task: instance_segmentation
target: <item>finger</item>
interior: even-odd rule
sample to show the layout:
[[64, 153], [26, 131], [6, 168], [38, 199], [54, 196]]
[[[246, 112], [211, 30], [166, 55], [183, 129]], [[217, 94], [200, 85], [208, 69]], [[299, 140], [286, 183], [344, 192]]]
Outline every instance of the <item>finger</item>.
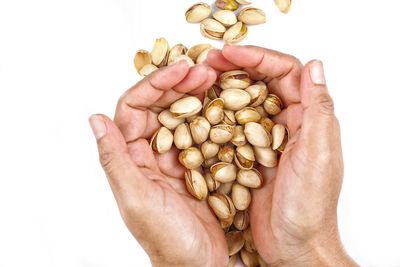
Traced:
[[110, 185], [119, 205], [123, 205], [126, 201], [128, 199], [135, 202], [140, 198], [141, 192], [145, 191], [148, 186], [148, 181], [142, 175], [137, 166], [132, 161], [129, 155], [126, 143], [121, 133], [114, 123], [110, 119], [103, 115], [95, 115], [90, 117], [89, 121], [97, 141], [99, 154], [100, 162], [108, 178]]
[[216, 70], [220, 71], [224, 71], [238, 69], [242, 68], [232, 63], [226, 59], [223, 55], [221, 50], [214, 49], [214, 50], [209, 51], [206, 61], [206, 63]]
[[303, 119], [303, 106], [300, 104], [293, 104], [291, 105], [290, 105], [280, 113], [272, 118], [274, 122], [287, 126], [288, 130], [289, 130], [290, 136], [294, 136], [301, 127], [301, 126]]
[[155, 155], [156, 158], [159, 165], [161, 172], [168, 176], [173, 177], [178, 179], [182, 179], [184, 178], [184, 174], [186, 170], [181, 164], [178, 159], [179, 150], [175, 147], [174, 147], [168, 152], [163, 154], [159, 154]]
[[145, 168], [150, 169], [157, 172], [159, 170], [153, 151], [152, 151], [150, 146], [148, 140], [144, 139], [139, 139], [134, 142], [128, 143], [128, 151], [131, 158], [135, 165], [139, 167], [140, 168]]

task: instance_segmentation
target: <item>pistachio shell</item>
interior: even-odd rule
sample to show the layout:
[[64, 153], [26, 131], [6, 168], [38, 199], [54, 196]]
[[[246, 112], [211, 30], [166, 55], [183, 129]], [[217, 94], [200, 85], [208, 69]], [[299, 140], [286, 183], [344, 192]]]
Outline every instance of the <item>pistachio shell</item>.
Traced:
[[231, 141], [235, 146], [242, 146], [246, 144], [247, 142], [244, 132], [244, 127], [241, 125], [236, 125], [234, 129], [234, 133], [232, 138]]
[[273, 94], [269, 94], [267, 98], [264, 103], [264, 107], [267, 113], [273, 116], [274, 116], [280, 113], [283, 107], [283, 106], [282, 102], [279, 97]]
[[197, 118], [193, 120], [190, 124], [190, 128], [193, 139], [196, 144], [201, 144], [205, 142], [208, 138], [210, 131], [211, 126], [207, 119], [201, 116], [198, 116]]
[[205, 62], [208, 56], [209, 51], [210, 51], [214, 48], [210, 48], [205, 50], [204, 50], [198, 57], [196, 61], [196, 64], [201, 64]]
[[160, 38], [156, 40], [151, 53], [152, 59], [153, 64], [156, 66], [161, 67], [166, 65], [168, 60], [169, 45], [166, 39], [164, 38]]
[[208, 104], [208, 105], [205, 112], [205, 117], [207, 118], [211, 125], [215, 125], [219, 123], [223, 120], [224, 116], [224, 100], [221, 98], [216, 98]]
[[241, 211], [245, 210], [249, 207], [251, 200], [251, 195], [250, 190], [246, 187], [240, 184], [236, 183], [234, 183], [232, 187], [232, 193], [231, 197], [236, 209]]
[[250, 122], [258, 122], [261, 118], [260, 114], [253, 108], [251, 107], [246, 107], [236, 112], [235, 115], [236, 120], [239, 124], [244, 125]]
[[290, 11], [291, 7], [291, 2], [293, 1], [289, 0], [274, 0], [275, 4], [281, 12], [286, 13], [288, 13]]
[[186, 61], [189, 67], [193, 67], [195, 64], [191, 58], [185, 55], [182, 55], [175, 57], [174, 61], [170, 64], [173, 64], [183, 60]]
[[228, 195], [231, 193], [232, 187], [234, 183], [233, 181], [231, 182], [225, 183], [221, 183], [220, 187], [217, 190], [217, 192]]
[[257, 267], [258, 265], [258, 260], [257, 253], [252, 253], [247, 251], [246, 249], [242, 248], [240, 252], [240, 256], [244, 265], [247, 267]]
[[272, 137], [270, 133], [264, 130], [260, 123], [250, 122], [245, 125], [245, 127], [244, 131], [247, 141], [254, 146], [261, 147], [270, 147], [272, 141]]
[[228, 255], [231, 256], [236, 254], [241, 250], [244, 245], [245, 241], [243, 237], [243, 233], [240, 231], [233, 231], [226, 233], [225, 237], [227, 242], [228, 248]]
[[210, 6], [208, 4], [204, 3], [197, 3], [195, 4], [187, 10], [185, 16], [186, 16], [186, 20], [190, 23], [198, 23], [207, 18], [208, 18], [212, 11]]
[[272, 148], [265, 148], [257, 147], [253, 147], [254, 153], [255, 153], [256, 161], [262, 165], [266, 167], [270, 167], [271, 168], [277, 166], [278, 163], [277, 154]]
[[219, 160], [223, 162], [232, 163], [234, 158], [234, 154], [235, 152], [233, 147], [228, 145], [225, 145], [219, 150], [218, 155]]
[[224, 112], [224, 116], [223, 123], [226, 124], [233, 126], [236, 124], [236, 120], [234, 115], [234, 111], [230, 110], [226, 110], [225, 108]]
[[170, 106], [170, 112], [177, 118], [187, 118], [192, 116], [200, 112], [202, 108], [202, 104], [198, 98], [191, 96], [190, 96], [178, 100]]
[[198, 113], [195, 114], [186, 118], [185, 120], [187, 123], [191, 123], [199, 116]]
[[212, 100], [217, 99], [215, 98], [219, 98], [219, 96], [222, 90], [219, 86], [215, 85], [212, 86], [212, 87], [208, 89], [206, 95]]
[[232, 201], [227, 195], [219, 193], [214, 193], [209, 196], [208, 201], [209, 204], [218, 218], [222, 220], [226, 220], [233, 219], [236, 213], [236, 210]]
[[177, 148], [181, 150], [186, 149], [192, 146], [193, 144], [193, 140], [190, 131], [189, 125], [186, 123], [181, 123], [176, 129], [174, 133], [174, 143]]
[[247, 5], [252, 4], [252, 1], [246, 0], [237, 0], [235, 1], [241, 5]]
[[220, 187], [220, 182], [217, 181], [212, 178], [210, 173], [208, 171], [204, 176], [207, 186], [209, 191], [212, 192], [216, 190]]
[[255, 107], [256, 110], [260, 115], [262, 119], [264, 118], [268, 118], [268, 113], [267, 113], [262, 105]]
[[237, 23], [237, 19], [236, 15], [233, 11], [227, 10], [220, 10], [213, 13], [214, 20], [215, 19], [220, 22], [225, 26], [231, 26]]
[[237, 111], [247, 106], [250, 102], [250, 96], [246, 91], [239, 89], [226, 89], [228, 90], [223, 90], [220, 95], [220, 98], [224, 99], [225, 103], [225, 108], [233, 111]]
[[247, 36], [248, 30], [246, 24], [240, 21], [228, 29], [223, 36], [223, 40], [227, 43], [229, 44], [233, 43], [237, 43], [241, 41]]
[[200, 29], [203, 36], [212, 39], [217, 39], [215, 40], [222, 39], [226, 30], [225, 26], [216, 20], [207, 18], [209, 19], [207, 19], [203, 20], [200, 25]]
[[151, 55], [148, 51], [144, 50], [138, 50], [136, 54], [134, 59], [134, 63], [135, 67], [139, 74], [140, 74], [140, 71], [144, 66], [152, 63]]
[[236, 166], [233, 164], [224, 162], [220, 162], [215, 164], [210, 168], [211, 175], [215, 180], [220, 182], [222, 183], [226, 183], [234, 181], [236, 178]]
[[[251, 228], [250, 227], [243, 231], [243, 237], [245, 241], [244, 247], [245, 249], [246, 250], [251, 253], [256, 253], [257, 251], [256, 247], [255, 246], [252, 234]], [[258, 259], [257, 262], [258, 264]]]
[[215, 143], [218, 144], [223, 144], [228, 142], [232, 139], [234, 127], [229, 125], [224, 124], [220, 124], [212, 127], [210, 131], [210, 140]]
[[238, 16], [238, 19], [244, 23], [248, 25], [255, 25], [262, 24], [266, 22], [266, 16], [264, 11], [260, 9], [252, 7], [247, 7], [242, 9]]
[[273, 139], [272, 148], [273, 150], [277, 150], [282, 146], [284, 150], [284, 146], [285, 147], [288, 140], [288, 132], [285, 126], [284, 126], [280, 124], [275, 124], [272, 129], [272, 135]]
[[213, 165], [219, 162], [219, 160], [217, 156], [213, 157], [209, 159], [205, 159], [202, 165], [203, 165], [204, 168], [209, 168]]
[[249, 224], [249, 215], [247, 210], [243, 211], [238, 211], [235, 216], [234, 219], [233, 223], [236, 229], [240, 230], [244, 230], [248, 228]]
[[204, 200], [208, 195], [208, 188], [205, 180], [201, 173], [195, 170], [188, 170], [185, 174], [185, 180], [187, 189], [190, 194], [199, 200]]
[[247, 169], [245, 170], [252, 169], [255, 161], [255, 158], [253, 150], [251, 146], [247, 144], [239, 147], [237, 147], [235, 155], [235, 162], [237, 166], [241, 169]]
[[226, 267], [235, 267], [237, 260], [238, 254], [236, 254], [229, 257], [228, 266]]
[[173, 114], [168, 110], [163, 110], [158, 116], [158, 120], [162, 125], [166, 127], [170, 130], [175, 130], [180, 124], [184, 123], [185, 120], [183, 119], [179, 119], [173, 116]]
[[238, 9], [239, 8], [239, 4], [234, 0], [216, 0], [216, 5], [219, 9], [226, 10], [234, 11]]
[[220, 149], [218, 144], [213, 143], [213, 142], [209, 140], [201, 144], [201, 150], [203, 155], [205, 159], [209, 159], [214, 157], [218, 155], [219, 149]]
[[154, 66], [156, 65], [151, 64], [147, 64], [145, 65], [140, 69], [139, 74], [144, 77], [148, 75], [157, 70], [158, 70], [158, 67]]
[[[179, 57], [186, 54], [187, 52], [187, 47], [182, 44], [177, 44], [170, 49], [168, 57], [168, 61], [167, 64], [170, 65], [174, 63], [179, 61], [181, 59], [176, 59]], [[192, 62], [194, 65], [193, 61]]]
[[187, 55], [195, 62], [196, 62], [200, 54], [206, 50], [211, 48], [213, 47], [209, 44], [199, 44], [192, 47], [188, 50]]
[[200, 167], [204, 160], [203, 156], [201, 152], [198, 148], [194, 147], [191, 147], [184, 150], [182, 150], [179, 154], [179, 160], [182, 165], [188, 169], [195, 169], [199, 167]]
[[165, 127], [161, 127], [160, 129], [155, 132], [151, 139], [150, 143], [151, 149], [155, 152], [161, 153], [159, 154], [165, 153], [171, 149], [173, 141], [173, 136], [169, 129]]
[[222, 220], [220, 220], [220, 224], [222, 229], [223, 229], [224, 232], [228, 231], [233, 222], [233, 217], [230, 217], [230, 218]]
[[245, 90], [251, 97], [251, 99], [250, 106], [255, 107], [256, 107], [263, 104], [266, 99], [268, 94], [268, 90], [266, 85], [264, 82], [260, 81], [257, 82], [257, 83], [246, 88]]
[[275, 124], [271, 119], [267, 118], [262, 118], [259, 122], [263, 127], [265, 130], [271, 133], [272, 131], [272, 129]]
[[254, 169], [248, 170], [240, 169], [237, 175], [237, 182], [249, 188], [257, 188], [261, 187], [262, 183], [263, 183], [263, 179], [261, 174], [258, 170]]
[[241, 70], [234, 70], [232, 71], [228, 71], [221, 74], [220, 77], [219, 81], [221, 89], [246, 89], [251, 83], [250, 75], [246, 72]]

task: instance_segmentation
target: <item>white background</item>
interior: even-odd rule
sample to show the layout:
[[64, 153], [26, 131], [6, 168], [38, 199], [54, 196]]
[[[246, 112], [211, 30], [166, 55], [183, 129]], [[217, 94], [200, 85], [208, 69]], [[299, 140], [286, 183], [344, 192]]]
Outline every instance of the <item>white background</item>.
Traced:
[[[106, 180], [98, 163], [96, 147], [87, 120], [90, 114], [100, 112], [112, 117], [118, 97], [139, 79], [134, 70], [132, 60], [136, 50], [142, 48], [151, 49], [154, 39], [161, 36], [167, 37], [171, 44], [183, 42], [188, 46], [205, 41], [199, 33], [198, 26], [185, 23], [183, 12], [195, 1], [133, 0], [0, 0], [0, 267], [7, 267], [67, 267], [150, 266], [148, 258], [124, 226]], [[255, 5], [266, 10], [269, 20], [267, 24], [250, 28], [249, 36], [243, 43], [259, 45], [283, 51], [297, 56], [304, 62], [317, 57], [324, 61], [329, 85], [336, 104], [337, 114], [341, 122], [346, 170], [339, 211], [342, 238], [348, 252], [363, 266], [400, 266], [400, 176], [399, 79], [400, 43], [398, 39], [400, 20], [399, 12], [400, 2], [395, 0], [337, 0], [333, 1], [313, 0], [294, 0], [292, 12], [288, 15], [280, 14], [275, 8], [272, 0], [255, 0]]]

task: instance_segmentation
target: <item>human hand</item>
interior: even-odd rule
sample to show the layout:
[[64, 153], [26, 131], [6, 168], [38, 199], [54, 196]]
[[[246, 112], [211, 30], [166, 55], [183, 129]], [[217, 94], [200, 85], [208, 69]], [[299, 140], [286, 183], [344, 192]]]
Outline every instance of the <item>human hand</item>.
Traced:
[[264, 80], [268, 85], [269, 91], [277, 95], [282, 99], [286, 109], [273, 120], [287, 125], [291, 136], [277, 168], [269, 169], [261, 166], [260, 170], [267, 183], [260, 189], [253, 191], [253, 198], [250, 210], [250, 220], [255, 244], [260, 254], [266, 261], [274, 266], [353, 266], [357, 265], [346, 254], [341, 244], [337, 223], [337, 204], [342, 182], [343, 168], [339, 123], [334, 115], [333, 103], [327, 89], [321, 61], [311, 61], [304, 68], [299, 60], [291, 56], [267, 49], [250, 46], [225, 46], [222, 51], [214, 51], [210, 53], [207, 61], [215, 70], [224, 71], [242, 68], [251, 74], [253, 80]]
[[202, 98], [205, 90], [212, 86], [216, 79], [216, 71], [205, 65], [198, 65], [190, 69], [186, 62], [179, 62], [174, 65], [160, 69], [145, 78], [129, 90], [120, 98], [115, 115], [115, 123], [103, 115], [91, 116], [90, 121], [97, 140], [101, 163], [106, 173], [113, 192], [117, 201], [121, 214], [127, 226], [148, 254], [154, 266], [213, 266], [218, 267], [227, 265], [228, 258], [225, 238], [219, 223], [205, 201], [201, 202], [197, 201], [187, 192], [183, 178], [185, 170], [178, 161], [178, 152], [176, 148], [164, 154], [154, 155], [147, 141], [160, 125], [157, 119], [158, 113], [185, 94], [189, 94]]

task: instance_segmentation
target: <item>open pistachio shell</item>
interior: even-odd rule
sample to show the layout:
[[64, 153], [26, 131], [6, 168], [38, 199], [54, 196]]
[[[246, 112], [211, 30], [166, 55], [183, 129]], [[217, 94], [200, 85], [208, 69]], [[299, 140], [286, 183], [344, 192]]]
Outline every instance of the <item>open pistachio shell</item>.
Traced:
[[211, 126], [207, 119], [201, 116], [198, 116], [197, 118], [193, 120], [190, 124], [190, 128], [193, 139], [196, 144], [201, 144], [205, 142], [208, 138], [210, 131]]
[[249, 188], [258, 188], [262, 186], [263, 180], [261, 173], [256, 169], [246, 170], [242, 169], [238, 171], [237, 178], [237, 182]]
[[266, 22], [266, 16], [264, 11], [260, 9], [252, 7], [247, 7], [242, 9], [238, 16], [238, 19], [244, 23], [248, 25], [255, 25], [262, 24]]
[[158, 116], [158, 120], [162, 125], [166, 127], [170, 130], [175, 130], [180, 124], [184, 123], [184, 121], [186, 120], [177, 118], [168, 110], [163, 110]]
[[244, 265], [247, 267], [257, 267], [259, 263], [258, 262], [258, 257], [256, 252], [253, 253], [249, 252], [244, 248], [242, 248], [240, 252], [240, 256]]
[[193, 67], [195, 64], [191, 58], [185, 55], [182, 55], [175, 57], [174, 61], [171, 63], [173, 64], [183, 60], [186, 61], [189, 67]]
[[222, 146], [218, 153], [218, 157], [220, 161], [224, 162], [231, 163], [233, 162], [234, 156], [235, 151], [233, 147], [229, 145]]
[[203, 36], [212, 39], [219, 40], [217, 39], [222, 39], [226, 30], [225, 26], [216, 20], [207, 18], [209, 19], [207, 19], [203, 20], [200, 25], [200, 29]]
[[[178, 58], [182, 56], [182, 55], [186, 55], [187, 51], [187, 47], [182, 44], [177, 44], [170, 49], [168, 57], [168, 63], [166, 64], [170, 65], [174, 63], [179, 61], [180, 59], [176, 59]], [[194, 64], [192, 60], [191, 62]], [[182, 59], [184, 58], [180, 58]]]
[[264, 103], [264, 107], [267, 113], [273, 116], [274, 116], [280, 113], [283, 107], [282, 101], [281, 101], [279, 97], [273, 94], [269, 94], [266, 99]]
[[292, 1], [290, 0], [274, 0], [275, 4], [281, 12], [286, 13], [290, 12], [291, 6]]
[[150, 145], [153, 151], [162, 154], [167, 152], [171, 149], [173, 142], [173, 136], [171, 132], [168, 128], [164, 127], [161, 127], [152, 137], [150, 143]]
[[190, 131], [189, 125], [186, 123], [181, 123], [176, 129], [174, 133], [174, 143], [177, 148], [181, 150], [186, 149], [192, 146], [193, 144], [193, 140]]
[[239, 254], [236, 254], [229, 257], [228, 266], [226, 267], [235, 267], [237, 261], [238, 255]]
[[147, 64], [145, 65], [140, 69], [139, 74], [144, 77], [151, 74], [153, 72], [159, 69], [156, 66], [152, 64]]
[[205, 111], [205, 117], [207, 118], [211, 125], [215, 125], [219, 123], [223, 120], [224, 116], [224, 100], [221, 98], [216, 98], [209, 103]]
[[235, 115], [236, 120], [239, 124], [244, 125], [250, 122], [258, 122], [261, 118], [260, 114], [253, 108], [251, 107], [246, 107], [236, 112]]
[[216, 0], [216, 5], [219, 9], [226, 10], [234, 11], [238, 9], [239, 8], [239, 4], [234, 0]]
[[205, 168], [209, 168], [213, 165], [219, 162], [219, 160], [217, 156], [207, 159], [205, 159], [202, 165]]
[[199, 200], [204, 200], [208, 195], [208, 188], [205, 180], [201, 173], [195, 170], [189, 170], [185, 172], [185, 180], [187, 189], [191, 195], [198, 199]]
[[236, 125], [234, 129], [234, 133], [232, 138], [231, 141], [235, 146], [242, 146], [246, 144], [247, 142], [246, 138], [244, 134], [244, 127], [241, 125]]
[[228, 255], [231, 256], [236, 254], [241, 250], [244, 245], [245, 241], [243, 237], [243, 233], [240, 231], [233, 231], [226, 233], [225, 237], [227, 242], [228, 248]]
[[270, 119], [268, 118], [262, 118], [259, 122], [263, 127], [266, 131], [271, 133], [274, 125], [276, 124]]
[[233, 111], [237, 111], [247, 106], [250, 102], [250, 95], [245, 91], [241, 89], [226, 89], [221, 92], [220, 97], [220, 98], [224, 99], [225, 104], [225, 108]]
[[208, 140], [201, 144], [201, 148], [200, 146], [203, 155], [205, 159], [209, 159], [214, 157], [217, 156], [220, 149], [218, 144], [213, 143], [212, 141]]
[[233, 223], [236, 229], [243, 231], [244, 230], [248, 228], [250, 219], [249, 220], [249, 215], [247, 210], [243, 210], [245, 211], [238, 211], [235, 216], [234, 219]]
[[227, 10], [220, 10], [213, 13], [214, 20], [215, 19], [223, 24], [223, 25], [228, 27], [233, 25], [237, 23], [237, 19], [236, 15], [233, 11]]
[[177, 101], [170, 106], [170, 112], [177, 118], [187, 118], [192, 116], [200, 112], [202, 108], [202, 104], [200, 100], [197, 98], [192, 96], [188, 96]]
[[266, 148], [257, 147], [253, 147], [254, 153], [255, 153], [256, 161], [262, 165], [270, 168], [277, 166], [278, 163], [277, 152], [275, 151], [271, 148], [270, 147]]
[[238, 183], [234, 183], [232, 187], [232, 192], [231, 197], [236, 209], [242, 211], [246, 210], [249, 206], [251, 201], [251, 195], [250, 190], [246, 187]]
[[221, 89], [246, 89], [251, 83], [250, 75], [246, 72], [241, 70], [234, 70], [232, 71], [228, 71], [221, 74], [220, 77], [219, 82]]
[[224, 114], [223, 123], [229, 125], [233, 126], [236, 125], [236, 120], [234, 115], [234, 111], [230, 110], [224, 109]]
[[215, 98], [219, 98], [219, 96], [222, 90], [220, 87], [214, 84], [212, 87], [207, 90], [206, 95], [212, 100], [217, 99]]
[[273, 139], [272, 148], [274, 150], [283, 151], [288, 141], [288, 131], [286, 127], [280, 124], [275, 124], [272, 129], [272, 135]]
[[187, 169], [195, 169], [201, 166], [204, 160], [203, 156], [201, 152], [198, 148], [194, 147], [191, 147], [181, 151], [179, 154], [179, 158], [178, 158], [181, 164]]
[[[256, 253], [257, 251], [257, 250], [254, 243], [252, 232], [250, 227], [243, 231], [243, 237], [245, 240], [245, 244], [244, 246], [245, 250], [246, 250], [251, 253]], [[258, 260], [257, 261], [258, 263]]]
[[187, 55], [195, 62], [197, 62], [198, 57], [206, 50], [211, 49], [212, 47], [212, 45], [208, 44], [199, 44], [192, 47], [188, 50]]
[[253, 122], [250, 122], [245, 125], [245, 127], [244, 131], [247, 141], [254, 146], [258, 147], [262, 147], [267, 148], [265, 147], [270, 147], [272, 141], [272, 137], [271, 134], [264, 129], [261, 124]]
[[135, 67], [139, 74], [140, 74], [140, 71], [145, 65], [152, 64], [152, 60], [151, 55], [148, 51], [144, 50], [138, 50], [136, 54], [134, 59], [134, 63]]
[[224, 194], [218, 193], [218, 192], [210, 195], [208, 199], [208, 202], [215, 214], [220, 220], [229, 220], [229, 219], [233, 221], [233, 219], [236, 213], [236, 210], [232, 201], [230, 197]]
[[251, 99], [250, 106], [255, 107], [256, 107], [263, 104], [266, 99], [268, 94], [268, 90], [266, 85], [264, 82], [260, 81], [259, 81], [255, 83], [255, 84], [248, 87], [244, 90], [251, 96]]
[[215, 143], [218, 144], [224, 144], [228, 142], [232, 139], [234, 127], [226, 124], [220, 124], [212, 127], [210, 131], [210, 140]]
[[240, 21], [241, 22], [238, 22], [227, 30], [226, 31], [223, 36], [223, 40], [227, 43], [229, 44], [233, 43], [237, 43], [241, 41], [247, 36], [248, 30], [246, 24]]
[[167, 65], [168, 59], [169, 45], [166, 39], [164, 38], [160, 38], [155, 41], [155, 42], [151, 53], [152, 61], [155, 66], [160, 67]]
[[255, 158], [252, 146], [251, 146], [247, 144], [239, 147], [237, 147], [235, 155], [235, 162], [237, 166], [241, 169], [243, 169], [247, 170], [252, 169], [255, 161]]
[[209, 17], [212, 11], [210, 6], [208, 4], [204, 3], [196, 3], [187, 10], [185, 14], [186, 18], [186, 20], [190, 23], [198, 23]]
[[210, 173], [208, 171], [204, 176], [208, 189], [211, 192], [213, 192], [219, 188], [221, 184], [217, 181], [212, 178]]
[[230, 163], [223, 162], [219, 162], [210, 167], [211, 176], [217, 181], [221, 182], [222, 183], [226, 183], [234, 181], [236, 178], [237, 171], [235, 165]]

